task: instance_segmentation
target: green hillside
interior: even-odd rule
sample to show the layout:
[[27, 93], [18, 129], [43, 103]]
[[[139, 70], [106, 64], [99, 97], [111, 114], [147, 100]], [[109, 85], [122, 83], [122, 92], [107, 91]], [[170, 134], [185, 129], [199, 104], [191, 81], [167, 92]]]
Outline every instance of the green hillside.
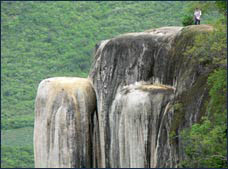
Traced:
[[[56, 76], [73, 76], [86, 77], [89, 71], [93, 49], [96, 43], [103, 39], [107, 39], [126, 32], [131, 32], [142, 31], [147, 29], [165, 26], [181, 26], [181, 22], [187, 2], [2, 2], [2, 41], [2, 51], [1, 55], [2, 59], [2, 74], [1, 78], [2, 92], [1, 98], [2, 98], [2, 129], [17, 128], [28, 126], [33, 126], [33, 120], [34, 102], [37, 88], [40, 81], [46, 78]], [[202, 22], [207, 23], [211, 20], [207, 15], [202, 18]], [[216, 13], [212, 13], [211, 19], [215, 18]]]
[[[2, 139], [2, 167], [25, 167], [26, 163], [30, 167], [34, 167], [33, 160], [32, 140], [33, 134], [32, 132], [34, 120], [34, 106], [37, 88], [40, 81], [49, 77], [62, 76], [87, 77], [92, 59], [93, 50], [96, 43], [102, 40], [107, 39], [126, 32], [136, 32], [164, 26], [181, 26], [182, 19], [191, 3], [186, 1], [166, 2], [145, 1], [125, 2], [48, 2], [43, 1], [37, 2], [25, 2], [16, 1], [12, 2], [1, 2], [1, 72], [1, 127], [3, 131], [1, 133]], [[203, 14], [201, 23], [211, 23], [217, 18], [219, 14], [216, 10], [212, 10], [209, 14]], [[32, 138], [25, 140], [30, 143], [25, 145], [20, 143], [27, 137]], [[16, 140], [14, 144], [10, 144], [12, 140]], [[25, 160], [17, 160], [23, 156]]]

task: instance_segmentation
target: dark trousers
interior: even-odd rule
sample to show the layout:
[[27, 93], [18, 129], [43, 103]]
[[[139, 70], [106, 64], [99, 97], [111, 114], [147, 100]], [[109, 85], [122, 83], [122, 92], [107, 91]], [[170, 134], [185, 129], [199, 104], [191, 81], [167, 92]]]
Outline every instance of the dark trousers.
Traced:
[[200, 19], [199, 21], [196, 17], [195, 19], [195, 25], [198, 25], [196, 24], [200, 25]]

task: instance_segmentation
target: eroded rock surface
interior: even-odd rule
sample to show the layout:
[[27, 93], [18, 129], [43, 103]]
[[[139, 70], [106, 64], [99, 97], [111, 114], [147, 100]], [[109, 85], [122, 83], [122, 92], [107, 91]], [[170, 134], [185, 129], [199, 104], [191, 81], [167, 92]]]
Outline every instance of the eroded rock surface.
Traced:
[[[194, 62], [191, 56], [185, 56], [186, 49], [192, 45], [194, 37], [198, 34], [211, 31], [213, 27], [206, 25], [196, 25], [187, 27], [165, 27], [138, 33], [129, 33], [104, 41], [97, 45], [95, 53], [94, 60], [89, 76], [91, 80], [96, 93], [98, 114], [99, 130], [99, 142], [101, 149], [100, 167], [133, 167], [131, 166], [139, 167], [176, 167], [179, 162], [183, 157], [183, 153], [180, 148], [181, 144], [180, 138], [168, 139], [171, 133], [178, 135], [179, 131], [183, 128], [190, 125], [200, 119], [204, 111], [203, 109], [205, 100], [207, 96], [206, 78], [210, 70], [202, 64]], [[156, 106], [151, 104], [151, 114], [161, 113], [156, 117], [159, 117], [158, 121], [163, 121], [157, 127], [156, 131], [159, 131], [154, 135], [156, 141], [152, 139], [157, 145], [154, 156], [151, 149], [141, 150], [145, 148], [144, 145], [138, 145], [138, 152], [142, 152], [147, 151], [153, 158], [148, 163], [148, 155], [144, 161], [137, 162], [133, 160], [129, 161], [131, 158], [135, 159], [134, 150], [128, 147], [133, 153], [126, 154], [125, 149], [120, 147], [130, 146], [127, 142], [120, 141], [123, 137], [119, 137], [118, 145], [120, 150], [114, 151], [113, 145], [114, 145], [112, 136], [114, 128], [118, 128], [119, 122], [111, 118], [118, 118], [112, 115], [120, 113], [119, 108], [115, 108], [117, 100], [128, 103], [125, 99], [127, 97], [131, 103], [131, 99], [126, 96], [118, 99], [118, 93], [122, 90], [124, 86], [133, 84], [140, 81], [144, 81], [152, 85], [156, 83], [172, 86], [174, 90], [174, 97], [168, 104], [167, 113], [164, 113], [164, 110], [159, 112], [154, 111]], [[129, 111], [124, 105], [120, 112], [131, 112], [139, 116], [144, 112], [140, 111], [135, 112], [132, 108], [128, 106]], [[138, 103], [154, 99], [142, 98], [145, 95], [139, 97]], [[175, 104], [183, 105], [183, 109], [179, 110], [174, 110]], [[135, 122], [135, 130], [138, 131], [139, 124]], [[156, 124], [150, 123], [150, 128]], [[141, 133], [147, 132], [145, 128]], [[138, 159], [142, 158], [140, 153]], [[141, 138], [139, 135], [137, 138]]]
[[36, 99], [35, 108], [34, 144], [35, 167], [41, 168], [75, 168], [92, 167], [92, 118], [96, 108], [96, 99], [94, 91], [89, 80], [81, 78], [56, 77], [43, 80], [39, 85]]
[[35, 109], [36, 115], [35, 119], [34, 140], [35, 167], [101, 167], [150, 168], [178, 167], [179, 162], [184, 158], [182, 143], [180, 136], [180, 131], [198, 121], [205, 112], [205, 107], [208, 96], [207, 78], [212, 69], [202, 62], [195, 61], [191, 56], [185, 53], [187, 49], [193, 45], [194, 39], [199, 33], [207, 33], [213, 30], [211, 26], [205, 25], [194, 25], [186, 27], [165, 27], [137, 33], [128, 33], [102, 42], [96, 46], [94, 60], [88, 79], [76, 78], [50, 78], [41, 82], [38, 89]]
[[123, 168], [127, 167], [136, 168], [149, 168], [155, 164], [156, 158], [157, 138], [162, 120], [163, 115], [166, 114], [167, 108], [169, 101], [173, 98], [174, 94], [173, 88], [167, 86], [161, 85], [145, 85], [137, 84], [124, 87], [121, 91], [117, 93], [116, 98], [114, 99], [109, 118], [110, 126], [111, 137], [110, 156], [110, 165], [115, 168]]
[[99, 122], [102, 165], [101, 167], [113, 167], [109, 165], [110, 137], [110, 129], [109, 116], [114, 98], [116, 97], [117, 90], [126, 85], [132, 84], [138, 81], [164, 82], [166, 84], [172, 84], [173, 82], [172, 74], [168, 77], [167, 63], [169, 62], [170, 57], [169, 53], [172, 46], [172, 42], [176, 35], [183, 27], [166, 27], [160, 29], [150, 30], [146, 32], [126, 34], [112, 39], [101, 42], [96, 52], [93, 65], [89, 76], [92, 80], [95, 91], [96, 91]]

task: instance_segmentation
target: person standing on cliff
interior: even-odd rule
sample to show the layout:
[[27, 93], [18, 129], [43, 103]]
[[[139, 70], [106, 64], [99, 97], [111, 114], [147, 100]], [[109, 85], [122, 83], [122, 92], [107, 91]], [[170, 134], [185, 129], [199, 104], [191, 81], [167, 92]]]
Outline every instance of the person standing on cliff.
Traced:
[[196, 24], [200, 25], [200, 18], [201, 14], [202, 14], [200, 9], [198, 8], [196, 8], [194, 12], [194, 17], [195, 25], [198, 25]]

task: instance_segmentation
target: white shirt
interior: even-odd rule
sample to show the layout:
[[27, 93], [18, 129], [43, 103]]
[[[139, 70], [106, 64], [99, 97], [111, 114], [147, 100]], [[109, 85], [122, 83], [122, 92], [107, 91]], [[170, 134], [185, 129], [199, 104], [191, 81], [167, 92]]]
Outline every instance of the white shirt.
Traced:
[[201, 10], [197, 10], [194, 12], [194, 16], [199, 20], [200, 20], [201, 12]]

